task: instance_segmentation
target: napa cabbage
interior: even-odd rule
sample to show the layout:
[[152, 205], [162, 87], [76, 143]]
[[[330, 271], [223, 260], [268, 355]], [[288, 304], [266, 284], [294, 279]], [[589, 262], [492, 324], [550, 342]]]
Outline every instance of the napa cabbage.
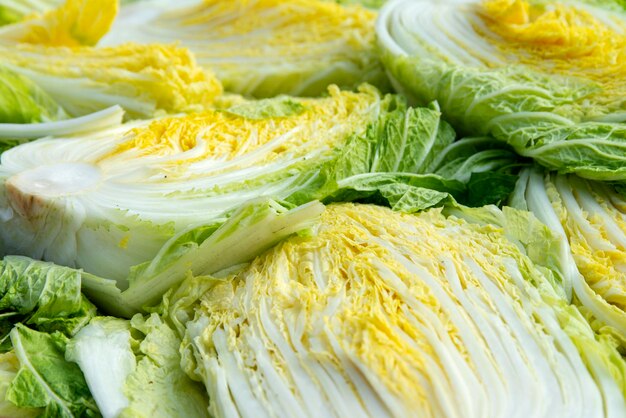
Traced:
[[416, 215], [399, 213], [377, 206], [340, 204], [328, 206], [313, 234], [287, 239], [240, 270], [215, 276], [191, 278], [167, 296], [169, 316], [184, 335], [182, 348], [185, 371], [206, 385], [212, 416], [411, 416], [418, 410], [422, 416], [609, 416], [618, 417], [624, 412], [624, 362], [611, 339], [598, 338], [581, 313], [566, 300], [557, 270], [540, 263], [554, 257], [559, 238], [530, 214], [509, 209], [451, 209], [447, 217], [438, 209]]
[[[24, 140], [47, 136], [84, 133], [118, 125], [126, 109], [126, 118], [153, 117], [156, 113], [201, 110], [211, 105], [222, 90], [221, 85], [210, 73], [197, 67], [193, 58], [187, 50], [166, 45], [125, 45], [115, 48], [91, 48], [107, 32], [118, 10], [116, 1], [69, 0], [62, 5], [43, 14], [34, 14], [18, 24], [0, 28], [0, 135], [3, 150]], [[45, 8], [46, 4], [11, 4], [17, 8], [40, 7]]]
[[24, 257], [9, 256], [0, 261], [0, 353], [0, 415], [14, 417], [127, 417], [172, 416], [178, 413], [188, 417], [206, 417], [208, 403], [204, 389], [187, 376], [180, 366], [181, 357], [178, 350], [182, 340], [168, 324], [155, 314], [144, 317], [138, 314], [130, 321], [96, 315], [96, 309], [81, 292], [81, 284], [89, 275], [81, 271]]
[[117, 105], [125, 109], [130, 118], [153, 118], [157, 112], [173, 113], [202, 110], [212, 105], [215, 98], [223, 92], [220, 82], [210, 73], [197, 66], [193, 57], [188, 50], [170, 45], [135, 45], [131, 44], [108, 48], [76, 47], [72, 48], [25, 44], [0, 44], [0, 64], [20, 75], [29, 79], [61, 106], [68, 114], [75, 117], [82, 116]]
[[8, 123], [23, 124], [51, 121], [67, 117], [65, 111], [40, 88], [28, 78], [20, 75], [4, 67], [0, 67], [0, 127]]
[[87, 115], [73, 118], [69, 117], [63, 108], [38, 86], [26, 77], [0, 66], [0, 140], [2, 151], [10, 148], [26, 140], [55, 135], [68, 135], [84, 133], [114, 127], [121, 124], [124, 114], [123, 109], [116, 105]]
[[624, 160], [626, 108], [624, 104], [626, 61], [626, 14], [612, 7], [576, 1], [564, 1], [553, 4], [537, 0], [471, 0], [438, 2], [433, 0], [393, 0], [381, 10], [377, 24], [377, 33], [385, 65], [397, 88], [420, 104], [438, 100], [444, 115], [461, 134], [468, 135], [489, 135], [512, 146], [519, 154], [531, 158], [550, 169], [594, 179], [619, 180], [626, 178]]
[[76, 270], [24, 257], [10, 256], [0, 261], [0, 359], [2, 397], [0, 412], [3, 416], [20, 417], [40, 416], [49, 417], [98, 416], [98, 411], [81, 371], [78, 366], [65, 360], [65, 350], [67, 342], [96, 315], [96, 308], [81, 293], [81, 272]]
[[256, 97], [272, 97], [280, 93], [301, 96], [316, 96], [324, 93], [328, 85], [336, 84], [343, 88], [353, 88], [364, 82], [386, 89], [388, 83], [375, 49], [374, 32], [375, 13], [358, 6], [343, 6], [324, 1], [296, 0], [216, 1], [151, 2], [148, 6], [140, 3], [125, 7], [109, 33], [102, 41], [104, 45], [118, 44], [127, 42], [154, 43], [166, 43], [177, 42], [193, 51], [200, 65], [216, 73], [226, 90]]
[[567, 175], [545, 172], [539, 169], [529, 169], [522, 172], [510, 204], [516, 207], [533, 212], [536, 216], [556, 233], [564, 238], [565, 245], [561, 252], [561, 270], [572, 288], [576, 299], [595, 319], [600, 321], [599, 327], [609, 327], [608, 331], [616, 336], [622, 344], [626, 344], [626, 279], [624, 267], [626, 260], [626, 200], [609, 184], [583, 179], [574, 175]]
[[172, 328], [156, 314], [144, 317], [137, 315], [129, 321], [108, 317], [98, 317], [85, 327], [68, 343], [65, 355], [67, 359], [78, 364], [83, 373], [101, 413], [104, 418], [146, 418], [150, 417], [165, 418], [174, 416], [195, 417], [209, 417], [207, 394], [201, 384], [190, 379], [180, 366], [181, 358], [179, 351], [181, 339]]
[[[338, 180], [369, 172], [371, 160], [404, 165], [399, 172], [419, 165], [418, 158], [438, 150], [428, 143], [438, 138], [451, 142], [455, 134], [434, 109], [409, 109], [395, 96], [382, 96], [371, 88], [355, 93], [332, 88], [328, 97], [319, 99], [276, 98], [280, 112], [273, 116], [249, 116], [255, 101], [197, 114], [162, 118], [152, 121], [138, 121], [83, 136], [45, 139], [18, 146], [4, 153], [0, 170], [2, 178], [2, 244], [4, 253], [26, 255], [84, 269], [89, 272], [109, 279], [122, 280], [128, 276], [130, 267], [152, 259], [169, 239], [197, 227], [223, 222], [225, 214], [235, 210], [248, 200], [264, 196], [300, 204], [327, 196], [341, 189]], [[438, 187], [441, 200], [464, 187], [457, 181], [434, 178], [428, 188]], [[299, 104], [285, 113], [285, 100]], [[378, 131], [386, 128], [389, 134], [379, 138]], [[373, 167], [371, 172], [390, 171]], [[267, 101], [258, 104], [267, 110]]]

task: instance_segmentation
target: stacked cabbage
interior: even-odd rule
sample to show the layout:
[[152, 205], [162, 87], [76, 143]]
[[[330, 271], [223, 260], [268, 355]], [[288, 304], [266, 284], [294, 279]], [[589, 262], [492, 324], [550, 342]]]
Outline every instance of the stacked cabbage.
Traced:
[[[305, 0], [178, 1], [147, 0], [119, 6], [116, 0], [9, 0], [0, 9], [0, 252], [0, 416], [44, 417], [435, 416], [623, 417], [626, 413], [626, 208], [623, 158], [625, 10], [614, 1], [466, 0], [319, 1]], [[385, 94], [390, 87], [383, 65], [400, 94]]]

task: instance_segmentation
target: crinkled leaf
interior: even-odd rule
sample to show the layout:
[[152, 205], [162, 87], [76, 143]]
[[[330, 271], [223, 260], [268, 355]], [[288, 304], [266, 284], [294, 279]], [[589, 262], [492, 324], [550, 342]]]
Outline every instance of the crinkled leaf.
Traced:
[[78, 366], [65, 360], [65, 350], [67, 338], [59, 333], [50, 334], [38, 332], [19, 324], [11, 331], [11, 338], [15, 353], [20, 363], [20, 369], [7, 391], [7, 399], [20, 407], [26, 407], [45, 408], [41, 416], [46, 417], [72, 418], [76, 416], [95, 417], [99, 416], [98, 410], [92, 398], [82, 373]]

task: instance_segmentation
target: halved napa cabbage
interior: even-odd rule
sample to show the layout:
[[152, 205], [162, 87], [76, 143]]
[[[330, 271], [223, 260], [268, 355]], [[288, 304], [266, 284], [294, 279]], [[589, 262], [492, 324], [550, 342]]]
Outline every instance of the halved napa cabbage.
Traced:
[[537, 0], [393, 0], [382, 9], [377, 24], [377, 34], [383, 53], [383, 60], [397, 87], [420, 103], [438, 100], [444, 115], [461, 134], [490, 135], [513, 146], [518, 153], [534, 159], [548, 168], [562, 172], [573, 172], [591, 179], [626, 180], [624, 151], [626, 147], [626, 80], [626, 14], [618, 8], [571, 0], [548, 2]]
[[344, 88], [354, 88], [365, 81], [385, 89], [388, 83], [375, 50], [374, 31], [375, 12], [356, 6], [344, 6], [317, 0], [240, 0], [224, 1], [212, 0], [201, 2], [193, 1], [140, 3], [124, 8], [109, 34], [102, 40], [105, 45], [133, 42], [148, 43], [159, 42], [166, 43], [177, 42], [193, 51], [200, 65], [216, 73], [226, 90], [257, 97], [272, 97], [278, 94], [313, 96], [323, 94], [331, 83]]
[[329, 206], [312, 236], [291, 237], [237, 272], [213, 277], [193, 277], [168, 296], [169, 316], [183, 334], [183, 364], [189, 374], [205, 383], [209, 394], [211, 415], [223, 417], [316, 416], [461, 416], [465, 417], [514, 416], [618, 417], [623, 414], [626, 364], [609, 338], [598, 338], [579, 311], [568, 303], [553, 271], [532, 262], [552, 254], [559, 239], [525, 212], [492, 208], [456, 213], [469, 218], [505, 220], [507, 227], [470, 222], [433, 210], [417, 215], [399, 214], [383, 207], [346, 204]]
[[80, 117], [70, 118], [61, 106], [38, 86], [26, 77], [0, 66], [0, 150], [4, 151], [26, 140], [54, 135], [68, 135], [84, 133], [119, 126], [122, 122], [124, 111], [118, 106], [114, 106]]
[[73, 116], [81, 116], [116, 105], [122, 106], [130, 117], [153, 117], [157, 111], [172, 112], [197, 111], [211, 106], [216, 97], [222, 93], [221, 85], [214, 76], [196, 65], [194, 58], [186, 49], [165, 45], [135, 45], [131, 44], [110, 48], [72, 47], [52, 47], [39, 45], [21, 44], [4, 45], [0, 43], [0, 63], [15, 72], [30, 79]]
[[264, 196], [300, 204], [333, 195], [358, 183], [361, 174], [369, 180], [369, 184], [384, 183], [383, 195], [393, 202], [419, 199], [415, 204], [424, 208], [439, 204], [464, 190], [462, 182], [433, 175], [417, 175], [454, 137], [454, 132], [440, 118], [437, 109], [409, 108], [396, 96], [381, 96], [369, 87], [357, 93], [331, 88], [329, 97], [318, 99], [279, 98], [268, 101], [240, 103], [224, 109], [147, 121], [139, 121], [84, 136], [43, 139], [16, 147], [4, 153], [0, 167], [0, 208], [2, 250], [6, 254], [21, 254], [83, 269], [110, 279], [125, 280], [131, 266], [152, 259], [168, 239], [176, 242], [179, 233], [191, 241], [205, 235], [185, 234], [194, 228], [223, 223], [225, 213], [231, 212], [248, 200]]

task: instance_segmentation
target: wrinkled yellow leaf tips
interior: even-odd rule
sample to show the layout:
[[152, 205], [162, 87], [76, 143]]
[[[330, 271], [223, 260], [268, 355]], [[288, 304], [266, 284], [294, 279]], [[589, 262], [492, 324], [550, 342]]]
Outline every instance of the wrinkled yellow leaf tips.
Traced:
[[171, 45], [152, 44], [148, 45], [126, 44], [113, 47], [54, 47], [28, 44], [4, 45], [0, 44], [0, 57], [15, 71], [24, 74], [35, 82], [73, 116], [83, 115], [117, 104], [122, 106], [130, 118], [153, 117], [158, 110], [172, 113], [201, 111], [212, 106], [214, 101], [222, 92], [221, 83], [208, 71], [197, 65], [192, 54], [186, 49]]
[[235, 0], [228, 1], [210, 0], [172, 10], [164, 5], [158, 6], [148, 14], [129, 12], [128, 16], [120, 16], [110, 34], [103, 40], [103, 44], [112, 45], [128, 41], [147, 42], [177, 42], [193, 51], [200, 65], [215, 72], [228, 91], [258, 98], [287, 94], [295, 96], [322, 96], [329, 84], [336, 84], [343, 88], [355, 88], [364, 81], [385, 90], [389, 87], [375, 49], [374, 12], [358, 6], [346, 7], [332, 2], [309, 0], [261, 0], [257, 1]]
[[529, 18], [529, 4], [523, 0], [488, 0], [483, 3], [486, 14], [494, 19], [499, 21], [504, 24], [511, 25], [519, 25], [527, 23]]
[[0, 29], [0, 43], [3, 40], [50, 46], [94, 46], [108, 32], [116, 17], [118, 10], [118, 0], [67, 0], [63, 5], [40, 16], [35, 16], [22, 22]]
[[[259, 119], [251, 118], [232, 113], [227, 110], [209, 110], [184, 116], [169, 117], [154, 121], [147, 126], [133, 129], [128, 140], [121, 143], [112, 153], [102, 157], [99, 161], [104, 162], [108, 158], [124, 158], [126, 152], [129, 159], [153, 156], [178, 155], [196, 148], [196, 153], [193, 157], [172, 161], [172, 165], [186, 165], [206, 159], [217, 161], [228, 161], [244, 155], [264, 146], [271, 146], [270, 142], [281, 141], [280, 145], [273, 147], [273, 151], [256, 164], [267, 163], [282, 155], [295, 154], [313, 144], [326, 149], [333, 149], [349, 132], [358, 133], [364, 131], [363, 118], [369, 118], [370, 107], [380, 98], [377, 90], [365, 85], [361, 92], [342, 91], [332, 85], [329, 89], [329, 97], [314, 99], [293, 98], [293, 102], [302, 106], [302, 112], [285, 117], [268, 117]], [[250, 106], [258, 105], [256, 101], [248, 101]]]
[[480, 14], [491, 33], [483, 33], [490, 43], [497, 47], [504, 56], [509, 56], [520, 62], [550, 73], [585, 77], [605, 83], [610, 83], [621, 74], [620, 79], [626, 74], [626, 24], [616, 21], [609, 25], [599, 17], [582, 8], [558, 2], [549, 5], [521, 0], [485, 0]]
[[[505, 229], [491, 224], [479, 225], [433, 210], [416, 215], [401, 214], [378, 206], [342, 204], [328, 206], [313, 237], [291, 237], [235, 273], [218, 279], [204, 278], [208, 284], [195, 307], [195, 318], [186, 324], [186, 337], [198, 363], [196, 371], [214, 397], [217, 407], [232, 412], [231, 399], [240, 405], [258, 403], [258, 407], [280, 416], [291, 413], [283, 399], [307, 412], [315, 411], [324, 416], [343, 416], [339, 411], [362, 408], [364, 416], [411, 416], [415, 410], [426, 416], [464, 416], [470, 406], [480, 416], [509, 416], [521, 388], [533, 388], [525, 395], [528, 416], [543, 416], [547, 391], [554, 395], [549, 404], [556, 411], [586, 409], [593, 416], [603, 416], [603, 384], [619, 392], [621, 365], [612, 370], [609, 355], [613, 347], [596, 341], [594, 333], [578, 311], [559, 297], [548, 281], [548, 270], [531, 262], [526, 244], [519, 246], [507, 238]], [[483, 207], [475, 211], [509, 219], [525, 230], [533, 220], [515, 212]], [[596, 372], [613, 374], [603, 382], [593, 381]], [[277, 387], [281, 389], [281, 402], [273, 396]], [[617, 393], [615, 411], [623, 405]], [[587, 351], [594, 364], [585, 366]], [[242, 391], [240, 385], [254, 386], [254, 390]], [[220, 379], [220, 376], [238, 376], [237, 380]], [[250, 409], [239, 416], [255, 416]], [[570, 397], [571, 391], [580, 391], [580, 396]], [[175, 305], [170, 315], [178, 314]]]
[[548, 5], [526, 0], [486, 0], [479, 12], [488, 31], [476, 26], [476, 31], [498, 50], [501, 58], [527, 66], [532, 70], [561, 77], [571, 77], [582, 82], [588, 82], [595, 92], [588, 96], [589, 102], [599, 104], [597, 111], [603, 109], [610, 111], [623, 110], [623, 98], [626, 94], [626, 20], [617, 18], [613, 20], [600, 14], [593, 14], [591, 10], [570, 4], [556, 2]]

